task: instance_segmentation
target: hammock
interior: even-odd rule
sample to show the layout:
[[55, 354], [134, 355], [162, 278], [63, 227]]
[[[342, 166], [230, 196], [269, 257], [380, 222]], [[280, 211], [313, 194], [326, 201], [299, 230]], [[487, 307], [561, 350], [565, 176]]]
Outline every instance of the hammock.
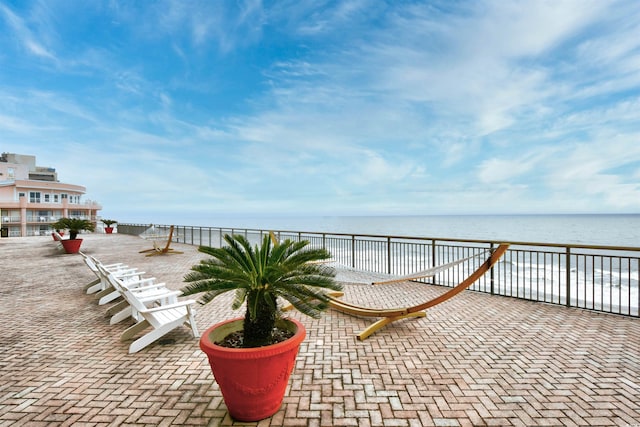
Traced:
[[489, 250], [485, 250], [475, 254], [443, 264], [438, 265], [430, 268], [409, 274], [400, 276], [396, 276], [387, 274], [367, 272], [348, 267], [335, 261], [336, 269], [348, 273], [354, 273], [359, 277], [354, 280], [353, 277], [349, 280], [344, 280], [353, 283], [369, 283], [372, 285], [378, 285], [395, 283], [415, 280], [429, 277], [433, 277], [442, 272], [448, 270], [457, 265], [486, 254]]
[[153, 225], [152, 225], [143, 232], [138, 236], [146, 240], [166, 240], [169, 235], [169, 231], [164, 228], [157, 228]]
[[[377, 308], [365, 307], [343, 301], [331, 296], [329, 298], [329, 303], [331, 307], [339, 311], [357, 316], [372, 317], [382, 317], [382, 319], [372, 324], [357, 335], [359, 340], [363, 340], [386, 325], [397, 320], [426, 316], [425, 310], [450, 299], [470, 286], [483, 275], [493, 267], [508, 249], [509, 244], [500, 244], [497, 248], [493, 250], [483, 264], [457, 285], [438, 297], [426, 301], [413, 306], [394, 308]], [[478, 255], [474, 255], [471, 257], [457, 261], [430, 269], [416, 274], [420, 274], [427, 272], [432, 276], [438, 273], [432, 273], [432, 270], [442, 271], [442, 269], [451, 268], [452, 264], [457, 264]], [[411, 280], [411, 278], [419, 278], [413, 274], [402, 279], [398, 278], [393, 279], [392, 282]]]
[[138, 253], [149, 253], [145, 256], [150, 256], [168, 254], [181, 254], [184, 252], [177, 251], [171, 248], [170, 247], [174, 231], [174, 226], [172, 225], [170, 226], [168, 234], [156, 234], [154, 226], [153, 225], [143, 233], [139, 236], [146, 239], [153, 240], [153, 248], [140, 251]]

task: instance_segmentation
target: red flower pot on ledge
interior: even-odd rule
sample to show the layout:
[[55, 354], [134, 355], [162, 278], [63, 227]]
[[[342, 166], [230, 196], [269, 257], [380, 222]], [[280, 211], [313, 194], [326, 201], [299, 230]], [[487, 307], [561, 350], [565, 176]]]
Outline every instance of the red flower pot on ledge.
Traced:
[[106, 234], [112, 234], [114, 229], [113, 227], [105, 227], [104, 229]]

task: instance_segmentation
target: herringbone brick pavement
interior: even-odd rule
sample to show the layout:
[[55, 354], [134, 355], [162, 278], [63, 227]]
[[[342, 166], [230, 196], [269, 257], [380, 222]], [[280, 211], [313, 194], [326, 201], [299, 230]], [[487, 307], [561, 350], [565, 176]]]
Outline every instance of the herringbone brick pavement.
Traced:
[[[601, 425], [640, 426], [640, 320], [475, 293], [469, 291], [429, 311], [426, 318], [396, 322], [361, 343], [353, 336], [371, 321], [328, 310], [320, 319], [300, 318], [308, 328], [283, 406], [272, 418], [248, 425], [271, 426], [485, 426]], [[81, 289], [94, 278], [79, 255], [60, 255], [50, 237], [0, 238], [0, 426], [219, 425], [244, 425], [230, 419], [205, 357], [186, 328], [180, 328], [138, 353], [130, 355], [118, 336], [129, 324], [109, 326], [105, 310]], [[145, 257], [137, 251], [149, 248], [149, 243], [135, 236], [85, 234], [82, 250], [106, 263], [126, 261], [178, 290], [188, 269], [201, 258], [195, 247], [175, 244], [185, 254]], [[374, 287], [353, 283], [345, 285], [345, 299], [364, 305], [391, 306], [414, 303], [443, 290], [415, 284]], [[229, 310], [230, 296], [198, 308], [197, 319], [201, 331], [214, 322], [240, 315]]]

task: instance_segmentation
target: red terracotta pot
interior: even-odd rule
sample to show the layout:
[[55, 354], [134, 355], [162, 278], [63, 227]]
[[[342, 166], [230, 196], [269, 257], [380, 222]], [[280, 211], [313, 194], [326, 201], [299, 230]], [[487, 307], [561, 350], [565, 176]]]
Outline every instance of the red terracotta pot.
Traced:
[[243, 326], [243, 318], [238, 318], [219, 323], [206, 330], [200, 340], [200, 348], [207, 354], [214, 377], [219, 386], [231, 417], [240, 421], [257, 421], [269, 417], [278, 411], [282, 403], [290, 375], [294, 367], [299, 347], [306, 334], [304, 326], [296, 319], [284, 319], [282, 326], [295, 332], [294, 336], [283, 342], [266, 347], [236, 349], [223, 347], [213, 343], [219, 341], [232, 332], [241, 330]]
[[66, 253], [70, 254], [74, 254], [79, 252], [81, 244], [83, 239], [65, 239], [60, 241], [65, 249]]
[[104, 229], [106, 233], [107, 234], [111, 234], [113, 233], [113, 229], [115, 228], [112, 227], [105, 227]]
[[51, 234], [54, 241], [58, 241], [59, 240], [56, 236], [55, 233], [52, 232]]

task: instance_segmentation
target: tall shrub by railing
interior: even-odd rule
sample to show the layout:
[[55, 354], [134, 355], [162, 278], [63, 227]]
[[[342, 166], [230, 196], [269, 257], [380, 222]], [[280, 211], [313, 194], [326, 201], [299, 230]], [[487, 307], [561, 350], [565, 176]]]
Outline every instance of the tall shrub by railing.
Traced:
[[[640, 317], [640, 248], [584, 245], [552, 244], [529, 242], [511, 242], [510, 249], [496, 266], [472, 286], [472, 290], [534, 301], [550, 303], [636, 317]], [[422, 279], [426, 282], [444, 286], [453, 286], [465, 278], [486, 256], [486, 252], [502, 242], [492, 241], [414, 237], [367, 235], [273, 230], [278, 239], [307, 240], [315, 247], [323, 247], [331, 252], [336, 263], [343, 268], [395, 276], [409, 274], [460, 259], [469, 259], [431, 278]], [[174, 241], [187, 244], [221, 247], [224, 234], [241, 234], [254, 243], [258, 243], [269, 230], [235, 228], [175, 226]], [[150, 225], [134, 224], [118, 224], [119, 233], [139, 235], [148, 229]], [[168, 225], [155, 225], [157, 230], [169, 231]]]

